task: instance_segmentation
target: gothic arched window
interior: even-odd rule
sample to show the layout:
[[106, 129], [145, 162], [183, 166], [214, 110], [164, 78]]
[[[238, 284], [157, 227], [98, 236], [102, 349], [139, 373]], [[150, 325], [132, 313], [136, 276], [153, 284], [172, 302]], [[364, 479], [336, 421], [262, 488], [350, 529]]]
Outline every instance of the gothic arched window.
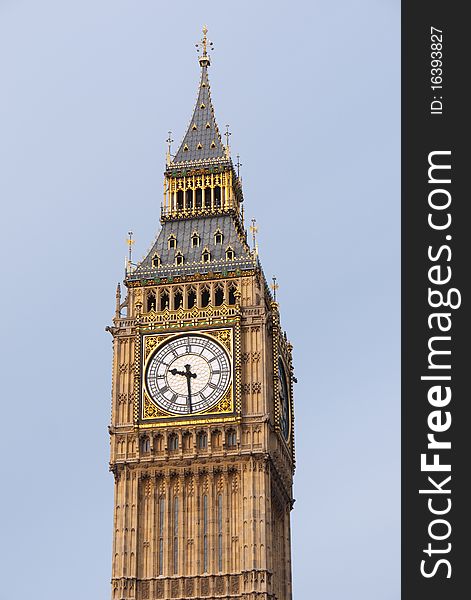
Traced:
[[157, 268], [160, 267], [161, 262], [160, 257], [158, 254], [154, 254], [153, 258], [152, 259], [152, 266], [153, 268]]
[[172, 234], [172, 235], [169, 236], [168, 241], [168, 248], [171, 249], [175, 249], [177, 246], [177, 241], [176, 236]]
[[200, 432], [198, 435], [198, 448], [203, 450], [207, 448], [208, 438], [206, 432]]
[[201, 305], [203, 308], [208, 306], [210, 303], [210, 292], [209, 288], [206, 286], [202, 288], [201, 295]]
[[198, 233], [196, 232], [194, 232], [191, 237], [191, 243], [192, 247], [198, 247], [200, 244], [200, 237]]
[[147, 453], [150, 452], [150, 441], [148, 437], [144, 437], [141, 441], [141, 450], [143, 453]]
[[228, 447], [235, 447], [237, 443], [236, 432], [233, 430], [229, 430], [226, 434], [226, 443]]
[[229, 260], [233, 260], [234, 258], [234, 252], [232, 248], [230, 247], [229, 246], [226, 250], [226, 259]]
[[177, 289], [174, 293], [174, 310], [176, 310], [181, 306], [183, 306], [183, 293], [181, 289]]
[[184, 451], [190, 451], [191, 449], [192, 438], [192, 434], [189, 432], [185, 432], [182, 437], [182, 446]]
[[187, 306], [189, 309], [193, 308], [196, 304], [196, 297], [197, 299], [196, 291], [193, 287], [188, 290], [187, 301]]
[[223, 304], [224, 300], [224, 289], [222, 285], [218, 285], [216, 288], [215, 295], [215, 304], [216, 306], [220, 306]]
[[224, 237], [221, 231], [219, 229], [215, 232], [214, 236], [215, 244], [222, 244], [223, 242], [223, 237]]
[[154, 290], [152, 290], [148, 292], [146, 306], [147, 304], [147, 312], [151, 311], [152, 310], [156, 310], [156, 295]]
[[169, 451], [173, 452], [178, 450], [179, 445], [178, 441], [178, 437], [177, 434], [172, 434], [169, 436], [168, 443]]
[[159, 434], [154, 440], [154, 448], [156, 448], [157, 452], [162, 453], [164, 450], [164, 439], [163, 435]]
[[215, 186], [214, 191], [214, 206], [217, 208], [221, 207], [221, 189], [219, 186]]
[[212, 433], [211, 440], [211, 444], [212, 448], [220, 448], [222, 444], [222, 436], [221, 431], [217, 430]]
[[160, 310], [162, 311], [167, 308], [169, 308], [169, 295], [168, 290], [163, 290], [160, 294]]
[[193, 191], [192, 189], [188, 189], [186, 192], [186, 205], [189, 209], [193, 208]]
[[184, 258], [182, 253], [181, 252], [177, 252], [175, 256], [175, 263], [178, 267], [179, 266], [183, 265], [184, 261]]
[[211, 208], [211, 188], [206, 188], [205, 191], [205, 208]]
[[184, 193], [181, 189], [177, 191], [177, 208], [178, 210], [182, 210], [183, 209], [183, 205]]
[[211, 256], [209, 250], [205, 248], [205, 249], [202, 253], [202, 259], [203, 263], [205, 263], [210, 262]]
[[198, 209], [202, 207], [202, 192], [201, 188], [197, 188], [196, 191], [196, 208]]
[[236, 295], [237, 288], [236, 284], [232, 283], [229, 287], [229, 305], [235, 305], [236, 303], [236, 298], [235, 293]]

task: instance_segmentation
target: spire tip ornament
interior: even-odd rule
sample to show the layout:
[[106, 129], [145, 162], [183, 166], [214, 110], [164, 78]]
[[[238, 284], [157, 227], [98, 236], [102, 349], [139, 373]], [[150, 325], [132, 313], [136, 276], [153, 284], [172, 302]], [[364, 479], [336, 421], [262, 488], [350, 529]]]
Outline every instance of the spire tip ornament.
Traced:
[[273, 299], [275, 303], [276, 301], [276, 293], [279, 288], [279, 285], [277, 284], [277, 280], [276, 276], [273, 276], [272, 279], [272, 284], [270, 284], [270, 286], [273, 292]]
[[126, 271], [126, 275], [130, 275], [132, 271], [133, 262], [132, 264], [132, 247], [135, 242], [135, 240], [133, 240], [133, 232], [129, 230], [128, 234], [128, 238], [126, 241], [128, 245], [128, 253]]
[[174, 140], [172, 138], [172, 132], [168, 130], [168, 137], [166, 140], [167, 145], [166, 162], [167, 166], [169, 166], [171, 162], [172, 157], [171, 152], [171, 145]]
[[256, 225], [256, 220], [257, 219], [253, 218], [251, 219], [252, 225], [250, 226], [250, 230], [252, 234], [253, 244], [253, 251], [256, 257], [257, 254], [258, 256], [258, 246], [256, 240], [256, 235], [258, 231], [258, 227]]
[[210, 57], [208, 53], [208, 48], [213, 51], [213, 42], [208, 39], [207, 36], [208, 29], [206, 25], [204, 25], [202, 30], [203, 36], [199, 43], [195, 44], [199, 55], [199, 62], [201, 67], [206, 67], [210, 65]]

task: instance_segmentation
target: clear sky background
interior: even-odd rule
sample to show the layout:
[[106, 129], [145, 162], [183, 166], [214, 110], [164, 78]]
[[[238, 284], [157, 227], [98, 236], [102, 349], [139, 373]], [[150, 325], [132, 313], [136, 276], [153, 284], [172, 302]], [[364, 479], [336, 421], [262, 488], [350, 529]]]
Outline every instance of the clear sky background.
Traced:
[[108, 471], [111, 364], [111, 336], [104, 332], [114, 313], [116, 283], [122, 278], [127, 230], [134, 230], [138, 259], [147, 251], [158, 229], [167, 131], [171, 128], [177, 148], [192, 113], [199, 77], [195, 46], [205, 22], [215, 46], [210, 73], [212, 96], [220, 129], [230, 123], [233, 153], [241, 156], [247, 216], [258, 218], [260, 254], [267, 278], [278, 275], [282, 322], [293, 344], [298, 383], [295, 390], [297, 461], [293, 518], [294, 600], [397, 600], [399, 596], [399, 459], [399, 210], [400, 26], [399, 0], [292, 0], [288, 2], [162, 2], [153, 0], [0, 0], [0, 93], [1, 307], [1, 544], [2, 579], [0, 600], [108, 599], [111, 559], [113, 477]]

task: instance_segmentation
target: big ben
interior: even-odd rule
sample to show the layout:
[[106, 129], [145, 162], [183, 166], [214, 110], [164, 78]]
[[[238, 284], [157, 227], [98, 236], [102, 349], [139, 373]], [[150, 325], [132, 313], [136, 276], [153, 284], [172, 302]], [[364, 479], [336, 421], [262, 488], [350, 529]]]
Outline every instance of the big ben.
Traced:
[[265, 278], [256, 245], [248, 243], [243, 208], [244, 200], [240, 174], [230, 155], [229, 136], [223, 141], [213, 110], [208, 76], [210, 44], [205, 27], [199, 47], [200, 80], [196, 104], [187, 131], [176, 153], [167, 152], [159, 233], [146, 257], [136, 265], [128, 263], [124, 284], [126, 295], [118, 285], [113, 326], [107, 328], [113, 335], [113, 365], [110, 467], [115, 479], [111, 596], [113, 600], [198, 599], [291, 600], [290, 512], [293, 506], [294, 435], [292, 347], [280, 324], [279, 306]]

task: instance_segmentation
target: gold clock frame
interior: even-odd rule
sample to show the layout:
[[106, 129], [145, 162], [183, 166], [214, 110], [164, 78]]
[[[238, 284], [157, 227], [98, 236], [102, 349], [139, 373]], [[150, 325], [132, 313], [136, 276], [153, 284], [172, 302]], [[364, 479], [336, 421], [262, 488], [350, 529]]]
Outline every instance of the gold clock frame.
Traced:
[[[240, 383], [241, 371], [240, 348], [240, 325], [237, 321], [234, 325], [218, 325], [202, 328], [201, 327], [176, 329], [171, 331], [145, 328], [139, 332], [136, 347], [135, 367], [137, 371], [135, 375], [135, 395], [136, 399], [134, 415], [135, 424], [140, 428], [164, 427], [174, 423], [180, 425], [190, 425], [207, 424], [214, 421], [221, 422], [234, 422], [240, 420], [241, 408], [241, 388]], [[232, 372], [231, 381], [225, 393], [214, 406], [191, 416], [187, 415], [179, 416], [164, 410], [152, 401], [147, 391], [144, 376], [148, 363], [153, 355], [162, 345], [170, 340], [185, 335], [194, 334], [213, 339], [226, 350], [230, 361]]]

